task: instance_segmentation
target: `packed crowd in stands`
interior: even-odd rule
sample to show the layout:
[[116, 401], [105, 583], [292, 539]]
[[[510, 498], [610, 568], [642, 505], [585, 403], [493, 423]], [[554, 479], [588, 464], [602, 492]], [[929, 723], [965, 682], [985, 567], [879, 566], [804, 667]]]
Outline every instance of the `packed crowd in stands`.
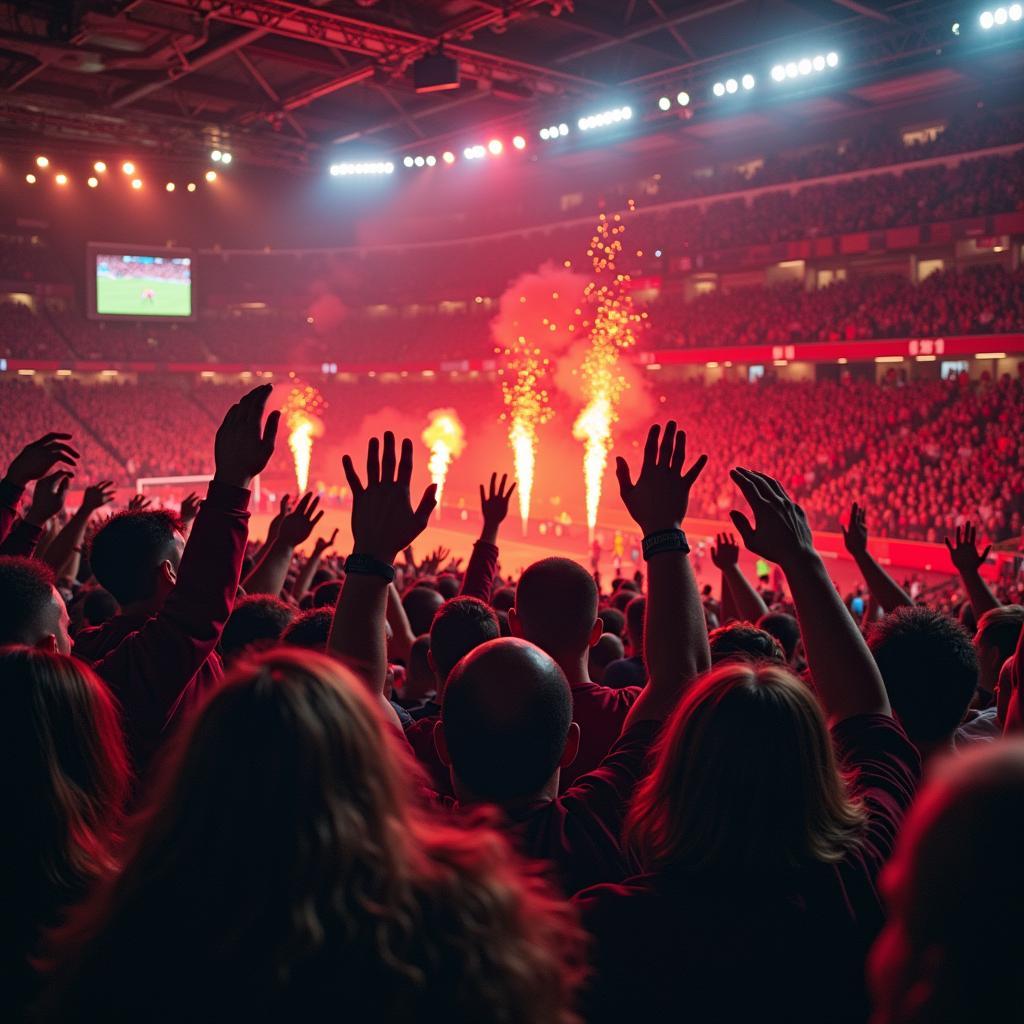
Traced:
[[[215, 478], [175, 514], [138, 502], [114, 511], [110, 484], [85, 457], [79, 431], [47, 432], [7, 454], [0, 484], [0, 665], [7, 702], [0, 729], [8, 839], [3, 845], [0, 1012], [6, 1021], [326, 1020], [342, 1012], [353, 1020], [585, 1024], [672, 1019], [898, 1024], [1021, 1019], [1022, 900], [1017, 885], [992, 893], [993, 865], [1014, 865], [1024, 852], [1018, 818], [1024, 794], [1024, 615], [1020, 576], [987, 584], [983, 535], [965, 519], [947, 539], [960, 597], [951, 609], [902, 587], [872, 554], [887, 478], [847, 493], [844, 540], [865, 582], [849, 597], [834, 586], [792, 490], [841, 471], [784, 434], [781, 480], [754, 469], [786, 417], [770, 388], [735, 425], [732, 449], [705, 448], [703, 417], [676, 393], [689, 435], [667, 421], [616, 463], [619, 502], [643, 540], [643, 570], [602, 590], [583, 566], [563, 558], [541, 559], [510, 584], [496, 575], [513, 488], [498, 472], [480, 484], [479, 537], [465, 566], [427, 548], [436, 488], [410, 493], [416, 446], [387, 432], [342, 466], [350, 492], [353, 551], [333, 553], [313, 494], [282, 508], [263, 538], [249, 536], [250, 487], [285, 438], [264, 384], [201, 426]], [[1020, 497], [1021, 412], [1020, 381], [927, 390], [851, 388], [864, 434], [898, 436], [921, 415], [949, 424], [928, 436], [939, 450], [953, 438], [983, 455], [961, 452], [949, 495], [981, 472]], [[722, 586], [700, 593], [685, 532], [709, 477], [730, 483], [731, 533], [719, 534], [711, 553]], [[833, 423], [838, 387], [794, 389], [807, 404], [787, 426]], [[740, 546], [777, 568], [770, 586], [758, 585], [739, 568]], [[144, 421], [125, 406], [119, 439], [127, 459]], [[71, 473], [91, 483], [75, 511], [65, 508]], [[976, 428], [995, 420], [1005, 436]]]
[[920, 285], [912, 285], [906, 278], [892, 274], [863, 277], [834, 283], [816, 291], [808, 291], [798, 284], [735, 289], [705, 293], [687, 302], [680, 293], [665, 295], [648, 307], [651, 328], [642, 339], [647, 348], [749, 345], [1007, 333], [1019, 331], [1024, 323], [1024, 269], [1010, 270], [991, 264], [931, 273]]

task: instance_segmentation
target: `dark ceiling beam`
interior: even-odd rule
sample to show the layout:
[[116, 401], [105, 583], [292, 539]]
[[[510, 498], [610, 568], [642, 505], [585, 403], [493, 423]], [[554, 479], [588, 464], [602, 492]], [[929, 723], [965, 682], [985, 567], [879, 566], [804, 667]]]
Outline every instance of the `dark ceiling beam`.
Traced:
[[225, 3], [221, 0], [150, 0], [168, 8], [188, 11], [215, 20], [251, 28], [258, 26], [262, 31], [359, 54], [374, 60], [386, 69], [400, 71], [412, 61], [442, 45], [447, 53], [459, 58], [463, 75], [484, 81], [504, 77], [519, 78], [554, 93], [569, 91], [584, 92], [602, 88], [600, 83], [551, 68], [475, 49], [461, 42], [489, 26], [514, 20], [533, 8], [548, 4], [552, 0], [509, 0], [499, 9], [487, 10], [447, 26], [432, 37], [380, 24], [330, 10], [294, 3], [289, 0], [249, 0], [245, 3]]
[[657, 0], [647, 0], [648, 5], [663, 24], [668, 32], [684, 52], [691, 58], [696, 58], [696, 53], [688, 42], [679, 30], [677, 26], [673, 24], [668, 24], [668, 19], [666, 15]]
[[832, 0], [833, 3], [861, 15], [877, 20], [886, 24], [894, 24], [895, 20], [889, 15], [856, 0]]
[[177, 81], [184, 76], [216, 63], [225, 57], [266, 36], [269, 30], [265, 29], [253, 29], [237, 35], [232, 39], [209, 50], [178, 68], [170, 68], [166, 74], [155, 80], [124, 93], [110, 104], [111, 109], [121, 109], [150, 95]]
[[629, 43], [689, 22], [697, 21], [737, 6], [745, 4], [748, 0], [722, 0], [703, 8], [692, 10], [663, 19], [656, 19], [611, 40], [595, 44], [572, 51], [555, 59], [553, 63], [565, 64], [577, 59], [595, 54], [624, 43]]
[[[234, 54], [250, 76], [278, 109], [280, 109], [281, 99], [279, 95], [269, 82], [243, 50], [239, 50]], [[289, 124], [299, 137], [303, 139], [308, 138], [305, 130], [295, 117], [289, 112], [282, 111], [282, 116]]]

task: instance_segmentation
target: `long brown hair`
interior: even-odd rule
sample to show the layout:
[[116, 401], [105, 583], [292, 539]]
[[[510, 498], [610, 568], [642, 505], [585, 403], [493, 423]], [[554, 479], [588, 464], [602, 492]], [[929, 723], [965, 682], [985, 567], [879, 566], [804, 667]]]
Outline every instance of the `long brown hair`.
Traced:
[[94, 899], [58, 941], [57, 1017], [84, 1019], [101, 1010], [109, 1020], [136, 1015], [155, 1020], [214, 1018], [227, 1012], [240, 1019], [275, 1015], [307, 1020], [325, 1012], [351, 1019], [408, 1020], [566, 1022], [578, 976], [579, 934], [568, 908], [513, 855], [503, 838], [489, 829], [452, 827], [431, 815], [415, 797], [419, 777], [359, 681], [328, 657], [281, 649], [240, 665], [194, 720], [169, 760], [120, 878]]
[[625, 840], [631, 854], [645, 871], [722, 869], [781, 870], [810, 863], [840, 861], [857, 841], [863, 821], [862, 810], [850, 800], [837, 764], [822, 712], [807, 688], [781, 665], [728, 662], [709, 672], [694, 685], [671, 717], [656, 750], [653, 771], [638, 788], [627, 817]]
[[0, 848], [0, 884], [4, 909], [0, 958], [13, 977], [3, 989], [28, 990], [33, 974], [29, 962], [35, 951], [42, 929], [54, 926], [69, 903], [77, 901], [93, 883], [113, 872], [122, 812], [129, 785], [129, 769], [116, 705], [107, 688], [88, 667], [73, 658], [27, 647], [0, 648], [0, 678], [3, 694], [3, 712], [0, 717], [0, 795], [5, 811], [7, 830]]

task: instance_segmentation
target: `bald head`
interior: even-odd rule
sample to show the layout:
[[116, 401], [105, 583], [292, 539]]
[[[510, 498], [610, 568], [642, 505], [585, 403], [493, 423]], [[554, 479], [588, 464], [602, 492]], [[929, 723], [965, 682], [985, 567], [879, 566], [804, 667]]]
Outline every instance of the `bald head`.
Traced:
[[459, 784], [480, 799], [498, 803], [539, 793], [556, 772], [563, 758], [572, 723], [572, 700], [566, 677], [554, 660], [533, 644], [514, 638], [499, 638], [482, 644], [462, 659], [451, 673], [446, 684], [441, 720], [452, 771]]
[[429, 633], [434, 616], [444, 603], [444, 599], [440, 593], [431, 586], [416, 586], [406, 592], [402, 599], [402, 604], [408, 618], [414, 637]]
[[598, 592], [594, 580], [584, 568], [570, 559], [554, 557], [533, 563], [523, 574], [517, 587], [513, 622], [518, 624], [517, 634], [540, 647], [557, 660], [581, 656], [600, 635], [600, 628], [595, 631], [598, 609]]

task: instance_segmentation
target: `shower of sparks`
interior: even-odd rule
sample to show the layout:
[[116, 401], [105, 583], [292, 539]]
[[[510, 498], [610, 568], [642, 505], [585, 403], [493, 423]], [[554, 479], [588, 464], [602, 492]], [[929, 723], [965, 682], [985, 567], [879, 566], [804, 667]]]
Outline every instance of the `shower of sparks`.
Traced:
[[436, 409], [429, 413], [429, 423], [422, 433], [422, 439], [430, 452], [428, 467], [433, 483], [437, 485], [437, 503], [440, 511], [442, 493], [449, 467], [453, 459], [461, 455], [466, 443], [463, 426], [454, 408]]
[[548, 422], [553, 414], [549, 404], [548, 392], [540, 385], [548, 371], [549, 360], [541, 355], [541, 350], [524, 335], [519, 335], [509, 347], [496, 349], [496, 353], [505, 356], [502, 386], [505, 409], [502, 418], [509, 423], [509, 442], [513, 455], [522, 530], [526, 534], [529, 517], [534, 480], [539, 427]]
[[317, 389], [311, 385], [295, 382], [289, 393], [282, 410], [282, 417], [288, 430], [288, 445], [293, 457], [295, 477], [299, 493], [304, 493], [307, 488], [314, 440], [323, 434], [323, 424], [321, 416], [327, 405]]
[[[621, 236], [625, 229], [619, 213], [610, 217], [602, 213], [586, 254], [592, 261], [593, 277], [584, 290], [584, 300], [589, 309], [590, 346], [580, 370], [587, 403], [574, 423], [573, 436], [584, 444], [583, 460], [587, 521], [591, 539], [596, 523], [606, 465], [613, 442], [613, 427], [618, 418], [617, 403], [628, 384], [618, 368], [622, 351], [636, 344], [636, 332], [644, 316], [634, 310], [630, 293], [630, 276], [617, 270], [617, 260], [622, 250]], [[635, 206], [630, 200], [629, 210]]]

